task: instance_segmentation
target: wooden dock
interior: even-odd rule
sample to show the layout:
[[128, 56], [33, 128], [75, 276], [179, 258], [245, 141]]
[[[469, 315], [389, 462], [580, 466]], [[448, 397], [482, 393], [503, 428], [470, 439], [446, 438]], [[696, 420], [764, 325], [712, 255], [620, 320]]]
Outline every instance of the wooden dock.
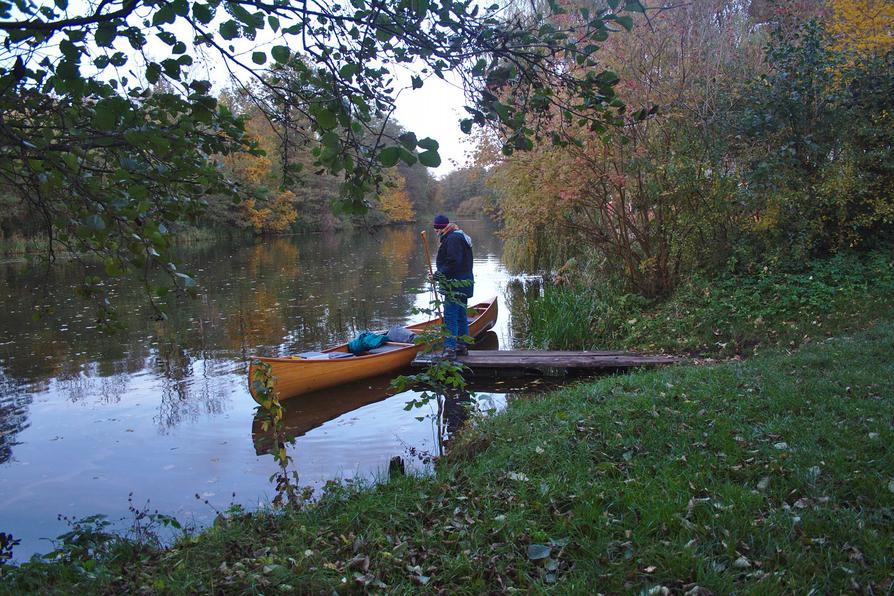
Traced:
[[[470, 350], [467, 356], [458, 356], [456, 360], [474, 370], [483, 369], [565, 369], [588, 370], [616, 370], [637, 367], [649, 367], [673, 364], [680, 362], [680, 358], [664, 355], [649, 355], [612, 351], [550, 351], [528, 350]], [[424, 367], [431, 364], [432, 353], [419, 353], [412, 363], [413, 367]]]

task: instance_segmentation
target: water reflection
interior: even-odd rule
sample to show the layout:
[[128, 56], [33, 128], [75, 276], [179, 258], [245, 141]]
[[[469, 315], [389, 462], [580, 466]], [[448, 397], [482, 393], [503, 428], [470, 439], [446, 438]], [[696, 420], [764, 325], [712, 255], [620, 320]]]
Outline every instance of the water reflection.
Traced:
[[528, 323], [525, 313], [527, 312], [526, 305], [531, 299], [540, 298], [542, 291], [542, 278], [533, 276], [518, 276], [507, 281], [504, 297], [507, 308], [513, 315], [509, 322], [510, 331], [514, 340], [522, 345], [527, 336], [526, 332]]
[[[0, 464], [4, 463], [11, 458], [13, 448], [17, 443], [16, 436], [30, 425], [27, 416], [27, 408], [33, 398], [29, 395], [25, 394], [5, 399], [0, 403]], [[0, 374], [0, 395], [9, 395], [11, 382], [5, 375]]]
[[[391, 376], [379, 376], [308, 394], [283, 402], [282, 438], [291, 442], [331, 421], [369, 405], [397, 396], [405, 403], [420, 398], [421, 392], [410, 391], [399, 394], [391, 387]], [[538, 377], [510, 376], [504, 377], [492, 372], [468, 377], [465, 391], [433, 396], [433, 408], [421, 416], [414, 410], [411, 414], [432, 419], [436, 429], [438, 455], [443, 454], [446, 443], [466, 422], [472, 409], [486, 411], [500, 407], [492, 397], [497, 393], [502, 401], [510, 401], [521, 395], [541, 392], [558, 385], [558, 381]], [[252, 422], [251, 432], [256, 455], [270, 454], [275, 445], [274, 434], [267, 423], [269, 416], [258, 407]], [[490, 332], [476, 345], [474, 349], [497, 349], [495, 333]]]

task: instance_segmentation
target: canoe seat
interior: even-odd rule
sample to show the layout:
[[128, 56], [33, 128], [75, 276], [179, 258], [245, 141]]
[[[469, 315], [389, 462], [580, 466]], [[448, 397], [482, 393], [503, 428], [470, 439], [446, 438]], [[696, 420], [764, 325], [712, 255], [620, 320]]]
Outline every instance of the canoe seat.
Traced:
[[413, 344], [401, 343], [397, 343], [389, 342], [379, 347], [371, 349], [365, 352], [364, 351], [364, 355], [369, 354], [378, 354], [388, 352], [399, 349], [403, 348]]
[[307, 351], [309, 352], [304, 352], [293, 355], [292, 358], [301, 359], [324, 360], [346, 358], [353, 357], [354, 355], [347, 352], [329, 352]]
[[309, 351], [292, 355], [291, 358], [298, 359], [317, 359], [328, 358], [328, 355], [321, 352], [313, 351]]

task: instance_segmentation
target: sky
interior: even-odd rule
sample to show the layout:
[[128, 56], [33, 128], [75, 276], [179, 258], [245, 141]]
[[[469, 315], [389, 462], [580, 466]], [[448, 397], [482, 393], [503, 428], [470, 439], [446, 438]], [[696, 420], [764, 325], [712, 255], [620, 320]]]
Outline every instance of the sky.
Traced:
[[422, 88], [414, 90], [408, 89], [402, 92], [397, 98], [395, 114], [396, 119], [405, 129], [413, 131], [419, 138], [430, 137], [440, 142], [439, 153], [442, 159], [441, 166], [430, 170], [434, 176], [440, 177], [462, 166], [466, 160], [465, 155], [471, 148], [468, 135], [462, 133], [459, 125], [460, 119], [466, 116], [463, 90], [456, 77], [447, 72], [445, 81], [431, 75], [425, 82]]

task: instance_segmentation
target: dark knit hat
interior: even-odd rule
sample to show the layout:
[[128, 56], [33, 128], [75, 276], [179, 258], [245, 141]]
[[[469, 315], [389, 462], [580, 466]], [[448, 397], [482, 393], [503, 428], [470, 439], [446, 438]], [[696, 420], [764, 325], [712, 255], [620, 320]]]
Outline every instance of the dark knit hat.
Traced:
[[446, 227], [450, 223], [448, 217], [442, 214], [435, 215], [433, 222], [433, 227], [437, 229], [441, 229]]

